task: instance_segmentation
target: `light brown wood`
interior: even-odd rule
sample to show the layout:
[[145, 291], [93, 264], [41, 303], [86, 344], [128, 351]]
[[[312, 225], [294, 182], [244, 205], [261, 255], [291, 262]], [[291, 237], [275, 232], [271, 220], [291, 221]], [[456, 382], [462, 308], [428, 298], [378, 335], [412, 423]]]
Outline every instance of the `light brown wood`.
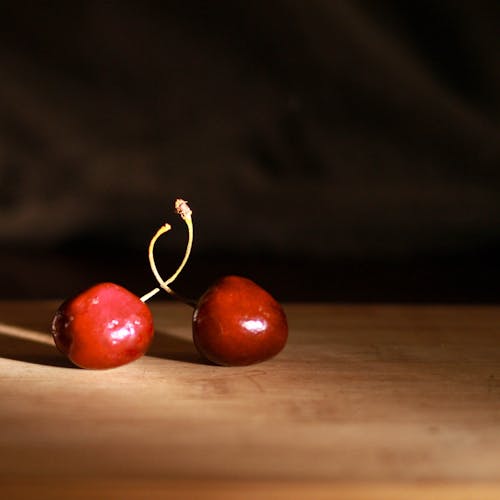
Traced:
[[249, 367], [223, 368], [202, 363], [190, 340], [190, 308], [169, 302], [152, 303], [157, 333], [149, 355], [127, 366], [107, 371], [87, 371], [71, 367], [52, 345], [48, 330], [56, 302], [1, 302], [0, 307], [0, 498], [268, 498], [421, 499], [500, 498], [500, 308], [463, 306], [286, 305], [291, 334], [286, 349], [273, 360]]

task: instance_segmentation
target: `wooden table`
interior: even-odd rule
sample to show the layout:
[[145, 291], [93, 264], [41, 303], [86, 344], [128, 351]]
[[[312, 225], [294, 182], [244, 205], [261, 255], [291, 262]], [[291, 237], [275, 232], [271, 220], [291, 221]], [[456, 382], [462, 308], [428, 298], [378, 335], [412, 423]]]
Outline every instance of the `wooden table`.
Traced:
[[0, 498], [122, 499], [137, 498], [262, 498], [423, 499], [500, 498], [500, 307], [349, 305], [286, 305], [290, 326], [289, 345], [276, 359], [244, 368], [221, 368], [201, 362], [190, 341], [190, 310], [182, 305], [159, 301], [152, 304], [157, 333], [149, 355], [127, 366], [107, 371], [88, 371], [74, 368], [53, 348], [48, 330], [56, 302], [1, 302], [0, 312]]

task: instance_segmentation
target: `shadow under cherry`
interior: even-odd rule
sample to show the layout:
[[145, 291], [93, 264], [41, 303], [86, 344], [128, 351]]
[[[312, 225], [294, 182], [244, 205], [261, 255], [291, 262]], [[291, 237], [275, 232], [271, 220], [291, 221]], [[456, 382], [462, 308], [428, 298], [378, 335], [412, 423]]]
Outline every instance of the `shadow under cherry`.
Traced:
[[196, 349], [192, 340], [185, 339], [164, 331], [156, 331], [152, 342], [146, 354], [148, 356], [170, 360], [196, 364], [211, 364], [200, 355]]
[[41, 335], [44, 335], [47, 339], [47, 344], [30, 339], [17, 337], [5, 334], [0, 326], [0, 357], [29, 363], [64, 368], [77, 368], [61, 353], [57, 349], [54, 345], [50, 345], [50, 335], [39, 332], [32, 332]]

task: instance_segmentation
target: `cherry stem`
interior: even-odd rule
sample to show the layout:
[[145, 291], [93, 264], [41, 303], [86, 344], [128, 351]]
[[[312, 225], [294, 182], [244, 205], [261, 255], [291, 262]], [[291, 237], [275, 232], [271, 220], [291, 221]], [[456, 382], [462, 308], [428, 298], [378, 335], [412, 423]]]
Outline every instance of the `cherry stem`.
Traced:
[[[154, 247], [159, 237], [169, 231], [172, 227], [167, 223], [159, 228], [151, 240], [149, 245], [148, 252], [150, 266], [153, 273], [161, 288], [173, 297], [191, 306], [196, 307], [196, 302], [183, 297], [178, 294], [168, 286], [176, 279], [185, 266], [189, 258], [191, 252], [193, 240], [193, 226], [191, 216], [192, 212], [185, 200], [177, 199], [175, 203], [175, 207], [176, 211], [181, 217], [185, 223], [188, 229], [188, 241], [183, 259], [176, 271], [167, 280], [163, 280], [157, 269], [154, 257]], [[158, 293], [160, 288], [155, 288], [141, 297], [141, 301], [145, 302]]]

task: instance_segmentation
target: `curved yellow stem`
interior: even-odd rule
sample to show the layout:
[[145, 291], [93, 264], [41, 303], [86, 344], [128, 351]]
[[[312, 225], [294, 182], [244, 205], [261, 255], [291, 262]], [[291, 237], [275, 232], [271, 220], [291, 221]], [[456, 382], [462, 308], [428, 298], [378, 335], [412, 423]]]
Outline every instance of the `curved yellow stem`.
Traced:
[[[177, 212], [184, 221], [188, 229], [188, 240], [183, 259], [177, 270], [167, 280], [163, 280], [157, 269], [154, 257], [154, 249], [156, 242], [160, 236], [171, 230], [171, 225], [167, 223], [159, 228], [149, 243], [148, 254], [150, 266], [153, 273], [161, 288], [170, 295], [190, 305], [195, 305], [194, 301], [181, 297], [168, 286], [176, 279], [185, 266], [189, 258], [192, 249], [193, 237], [193, 227], [191, 215], [192, 213], [186, 201], [177, 198], [175, 206]], [[155, 288], [140, 298], [144, 302], [158, 293], [161, 289]]]

